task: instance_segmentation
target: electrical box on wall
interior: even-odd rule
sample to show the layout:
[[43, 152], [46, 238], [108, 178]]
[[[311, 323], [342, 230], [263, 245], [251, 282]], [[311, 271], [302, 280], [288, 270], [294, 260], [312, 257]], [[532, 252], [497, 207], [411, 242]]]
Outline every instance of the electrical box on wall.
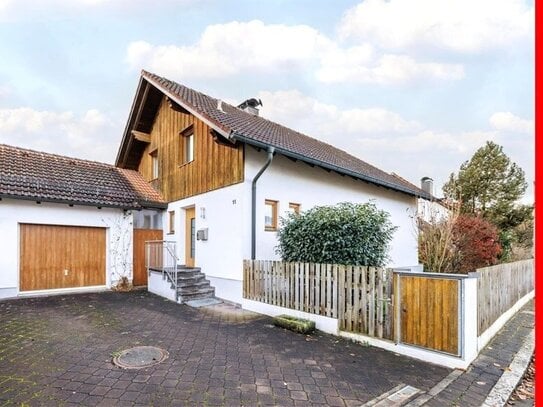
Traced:
[[208, 228], [203, 228], [205, 229], [199, 229], [196, 234], [197, 240], [207, 241], [208, 239]]

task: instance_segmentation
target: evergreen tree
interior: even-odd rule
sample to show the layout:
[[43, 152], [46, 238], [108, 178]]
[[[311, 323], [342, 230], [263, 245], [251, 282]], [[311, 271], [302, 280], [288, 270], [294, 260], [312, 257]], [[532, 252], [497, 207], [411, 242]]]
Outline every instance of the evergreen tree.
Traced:
[[491, 141], [487, 141], [486, 145], [478, 149], [470, 160], [463, 163], [460, 168], [458, 174], [452, 173], [448, 182], [444, 185], [443, 190], [445, 197], [462, 203], [461, 212], [481, 216], [495, 225], [502, 231], [506, 231], [517, 226], [531, 217], [531, 207], [517, 204], [527, 188], [524, 171], [503, 152], [503, 147]]

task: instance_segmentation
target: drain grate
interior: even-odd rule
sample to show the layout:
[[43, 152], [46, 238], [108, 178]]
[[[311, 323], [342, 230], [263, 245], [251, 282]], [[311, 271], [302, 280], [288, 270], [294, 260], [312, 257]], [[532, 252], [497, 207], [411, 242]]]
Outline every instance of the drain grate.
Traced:
[[169, 357], [168, 351], [152, 346], [138, 346], [124, 350], [113, 358], [113, 363], [117, 366], [124, 369], [140, 369], [152, 366], [162, 362]]

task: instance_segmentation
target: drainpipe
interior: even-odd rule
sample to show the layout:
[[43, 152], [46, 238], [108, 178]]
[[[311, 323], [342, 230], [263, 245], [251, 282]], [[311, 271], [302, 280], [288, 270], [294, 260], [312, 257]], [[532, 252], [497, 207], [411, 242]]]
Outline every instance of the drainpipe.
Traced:
[[268, 154], [267, 159], [264, 165], [252, 180], [252, 193], [251, 232], [251, 259], [255, 261], [256, 255], [256, 186], [257, 182], [260, 177], [269, 166], [273, 159], [273, 155], [275, 150], [274, 147], [268, 147], [267, 152]]

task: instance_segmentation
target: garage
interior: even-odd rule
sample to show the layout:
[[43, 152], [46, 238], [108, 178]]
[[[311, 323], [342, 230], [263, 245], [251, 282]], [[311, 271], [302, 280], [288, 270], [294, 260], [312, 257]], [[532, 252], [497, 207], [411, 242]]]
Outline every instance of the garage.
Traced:
[[96, 286], [106, 286], [106, 229], [97, 227], [65, 226], [29, 224], [20, 224], [20, 291], [27, 291], [68, 288]]
[[[134, 213], [142, 214], [151, 211], [160, 220], [167, 205], [158, 193], [137, 171], [117, 168], [112, 165], [41, 152], [0, 144], [0, 282], [0, 300], [39, 293], [98, 291], [108, 288], [116, 289], [120, 284], [124, 287], [133, 281], [133, 243]], [[137, 253], [136, 260], [141, 259], [141, 253]], [[154, 224], [154, 228], [161, 228], [160, 224]]]

